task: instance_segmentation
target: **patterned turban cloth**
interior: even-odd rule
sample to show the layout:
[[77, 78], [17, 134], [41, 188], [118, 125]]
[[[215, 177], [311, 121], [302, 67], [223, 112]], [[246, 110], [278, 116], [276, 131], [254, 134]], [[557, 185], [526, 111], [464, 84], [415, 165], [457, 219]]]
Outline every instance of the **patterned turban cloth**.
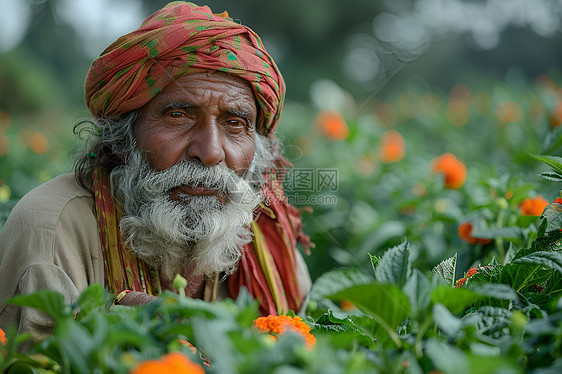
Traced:
[[213, 14], [209, 7], [178, 1], [169, 4], [146, 19], [139, 29], [121, 37], [108, 47], [93, 63], [86, 78], [85, 87], [86, 103], [94, 117], [117, 117], [144, 106], [173, 80], [187, 74], [203, 71], [221, 71], [244, 79], [252, 86], [259, 108], [257, 130], [264, 135], [272, 135], [279, 121], [285, 94], [285, 84], [280, 72], [272, 58], [266, 51], [258, 35], [247, 27], [233, 21], [227, 13]]

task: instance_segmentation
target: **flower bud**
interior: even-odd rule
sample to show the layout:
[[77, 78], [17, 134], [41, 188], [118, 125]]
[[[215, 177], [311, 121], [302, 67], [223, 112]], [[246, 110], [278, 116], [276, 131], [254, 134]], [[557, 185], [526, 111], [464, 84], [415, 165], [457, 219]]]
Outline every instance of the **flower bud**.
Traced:
[[173, 287], [178, 290], [179, 294], [185, 296], [185, 288], [187, 287], [188, 283], [186, 279], [179, 274], [176, 274], [176, 275], [173, 281]]
[[504, 210], [508, 208], [508, 203], [506, 199], [502, 197], [497, 197], [494, 202], [495, 204], [500, 210]]

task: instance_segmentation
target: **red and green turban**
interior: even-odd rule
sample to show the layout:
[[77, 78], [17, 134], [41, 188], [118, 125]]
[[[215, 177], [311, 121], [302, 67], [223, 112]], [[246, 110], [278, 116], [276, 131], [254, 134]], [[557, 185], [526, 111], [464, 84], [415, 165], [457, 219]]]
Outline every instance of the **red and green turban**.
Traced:
[[221, 71], [244, 79], [249, 82], [255, 94], [259, 107], [258, 132], [272, 135], [279, 121], [285, 94], [285, 85], [280, 72], [272, 58], [266, 51], [258, 35], [247, 27], [233, 21], [226, 12], [219, 14], [213, 14], [209, 7], [177, 1], [169, 4], [146, 19], [139, 29], [121, 37], [108, 47], [93, 63], [86, 78], [85, 87], [86, 103], [94, 117], [119, 117], [146, 104], [173, 80], [184, 75], [204, 70]]

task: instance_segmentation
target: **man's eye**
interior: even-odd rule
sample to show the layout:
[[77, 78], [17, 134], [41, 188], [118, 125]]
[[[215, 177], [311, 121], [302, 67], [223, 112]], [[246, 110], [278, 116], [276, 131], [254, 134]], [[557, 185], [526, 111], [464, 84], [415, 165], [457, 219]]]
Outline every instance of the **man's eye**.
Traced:
[[240, 120], [228, 120], [227, 122], [230, 126], [239, 127], [247, 125], [244, 122]]
[[179, 118], [183, 116], [184, 114], [183, 112], [179, 111], [170, 111], [169, 114], [170, 117], [175, 118]]

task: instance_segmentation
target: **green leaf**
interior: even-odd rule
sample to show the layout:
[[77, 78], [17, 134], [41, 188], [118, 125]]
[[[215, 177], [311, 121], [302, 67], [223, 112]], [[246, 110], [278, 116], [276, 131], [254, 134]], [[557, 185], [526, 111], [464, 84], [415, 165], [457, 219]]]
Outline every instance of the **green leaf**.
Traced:
[[561, 133], [562, 129], [560, 127], [556, 127], [556, 128], [546, 134], [546, 136], [544, 140], [544, 152], [542, 153], [550, 153], [557, 150], [562, 144], [562, 138]]
[[408, 279], [402, 289], [405, 294], [408, 298], [412, 309], [412, 315], [417, 318], [427, 311], [428, 306], [430, 305], [431, 299], [430, 294], [433, 288], [431, 282], [424, 273], [417, 269], [413, 269], [412, 275]]
[[442, 285], [433, 289], [430, 295], [431, 299], [434, 304], [440, 303], [444, 305], [451, 313], [456, 314], [460, 312], [470, 305], [481, 299], [481, 297], [473, 291], [465, 288], [450, 288], [452, 287]]
[[315, 322], [317, 327], [324, 327], [329, 326], [330, 331], [334, 325], [336, 331], [348, 331], [350, 328], [355, 330], [357, 327], [353, 321], [349, 317], [349, 316], [343, 313], [337, 313], [328, 308], [328, 311]]
[[510, 243], [504, 259], [503, 264], [504, 265], [510, 262], [514, 259], [516, 254], [519, 250], [513, 243]]
[[480, 334], [487, 334], [489, 339], [491, 335], [508, 327], [512, 317], [512, 312], [505, 308], [497, 307], [484, 306], [463, 317], [463, 325], [471, 325], [475, 327], [476, 331]]
[[433, 308], [433, 320], [446, 335], [451, 338], [454, 338], [461, 329], [462, 327], [462, 321], [454, 316], [442, 303], [436, 303]]
[[562, 181], [562, 174], [561, 174], [554, 172], [545, 172], [538, 174], [542, 177], [548, 180], [558, 182]]
[[547, 233], [553, 231], [559, 231], [562, 227], [562, 204], [553, 203], [547, 206], [543, 212], [542, 216], [547, 220], [547, 226], [546, 231]]
[[92, 363], [89, 358], [90, 353], [94, 351], [97, 347], [95, 346], [90, 333], [85, 326], [74, 320], [69, 318], [65, 318], [60, 320], [57, 324], [54, 336], [48, 339], [45, 343], [54, 345], [55, 350], [59, 351], [60, 357], [56, 361], [63, 362], [68, 362], [68, 369], [73, 373], [87, 373], [91, 372]]
[[467, 355], [470, 361], [471, 373], [486, 374], [495, 374], [499, 373], [512, 374], [516, 374], [521, 373], [521, 368], [516, 361], [507, 357], [495, 357], [498, 348], [494, 346], [487, 346], [488, 353], [480, 349], [481, 355], [472, 355], [474, 354]]
[[542, 236], [535, 239], [531, 244], [531, 251], [526, 251], [522, 250], [517, 254], [516, 258], [522, 257], [532, 252], [541, 251], [557, 251], [562, 249], [561, 245], [562, 239], [562, 231], [558, 230], [554, 230], [549, 232]]
[[[539, 217], [535, 216], [518, 216], [515, 225], [521, 228], [528, 228], [531, 224], [537, 222]], [[522, 231], [525, 232], [525, 230]]]
[[512, 262], [505, 265], [501, 273], [499, 282], [503, 284], [509, 284], [513, 290], [518, 292], [522, 289], [528, 286], [542, 283], [550, 278], [552, 270], [543, 268], [543, 266], [531, 263], [516, 263], [517, 259]]
[[391, 239], [395, 238], [399, 238], [403, 236], [406, 232], [406, 228], [404, 223], [400, 221], [385, 221], [380, 224], [380, 226], [371, 231], [367, 237], [363, 241], [360, 248], [360, 252], [364, 253], [367, 252], [372, 251], [382, 246], [386, 242]]
[[466, 374], [471, 374], [474, 373], [470, 370], [468, 358], [462, 351], [455, 347], [450, 345], [445, 342], [435, 338], [430, 338], [425, 345], [425, 352], [436, 367], [436, 368], [445, 373]]
[[538, 251], [517, 259], [512, 262], [515, 264], [533, 264], [540, 265], [551, 268], [557, 271], [562, 273], [562, 253], [557, 252], [543, 251]]
[[375, 277], [378, 282], [383, 283], [397, 284], [397, 285], [402, 286], [410, 276], [411, 272], [411, 263], [409, 258], [410, 254], [408, 247], [408, 243], [406, 240], [399, 245], [391, 248], [386, 251], [380, 260], [375, 271]]
[[478, 238], [488, 239], [501, 238], [511, 241], [515, 241], [524, 238], [524, 233], [522, 228], [514, 226], [510, 227], [493, 228], [487, 230], [479, 231], [475, 231], [471, 233], [471, 236]]
[[530, 156], [548, 165], [557, 173], [562, 174], [562, 157], [547, 155], [532, 155]]
[[29, 365], [25, 363], [21, 362], [16, 362], [4, 373], [9, 374], [33, 374], [37, 372]]
[[210, 320], [205, 318], [195, 317], [192, 322], [196, 339], [194, 344], [208, 354], [216, 371], [222, 373], [232, 373], [236, 372], [234, 363], [236, 362], [236, 350], [231, 339], [229, 338], [228, 333], [236, 328], [232, 321], [219, 319], [215, 320]]
[[488, 297], [496, 299], [503, 300], [517, 301], [518, 297], [517, 293], [508, 285], [504, 284], [499, 284], [488, 283], [484, 284], [480, 284], [475, 286], [469, 286], [469, 289], [479, 295], [484, 297]]
[[445, 260], [444, 260], [432, 269], [432, 273], [438, 274], [444, 279], [446, 283], [452, 287], [455, 285], [455, 275], [457, 259], [457, 255], [455, 252], [455, 255]]
[[348, 268], [344, 269], [338, 269], [330, 271], [320, 276], [314, 283], [310, 292], [310, 300], [319, 300], [335, 293], [357, 285], [371, 283], [373, 279], [357, 268]]
[[396, 329], [410, 314], [410, 307], [407, 296], [396, 286], [391, 284], [381, 284], [377, 282], [373, 283], [355, 286], [334, 294], [330, 298], [337, 300], [347, 299], [365, 313], [378, 321], [391, 337], [396, 337]]
[[67, 317], [72, 315], [72, 311], [70, 307], [65, 304], [63, 296], [57, 292], [49, 290], [41, 290], [29, 295], [21, 295], [7, 300], [6, 303], [24, 307], [31, 307], [43, 311], [56, 320], [60, 320], [62, 318]]
[[79, 319], [83, 318], [87, 315], [92, 311], [100, 308], [105, 305], [104, 291], [103, 287], [99, 284], [92, 284], [81, 293], [78, 300], [77, 300], [76, 304], [80, 309], [78, 316]]
[[379, 257], [375, 255], [370, 255], [372, 254], [368, 253], [372, 267], [373, 271], [373, 275], [374, 273], [375, 275], [376, 269], [380, 260], [380, 258]]
[[328, 311], [315, 322], [309, 323], [312, 328], [316, 330], [321, 330], [339, 333], [344, 333], [349, 332], [361, 339], [372, 341], [372, 339], [368, 338], [361, 327], [357, 326], [355, 322], [347, 315], [343, 313], [335, 312], [328, 308]]

